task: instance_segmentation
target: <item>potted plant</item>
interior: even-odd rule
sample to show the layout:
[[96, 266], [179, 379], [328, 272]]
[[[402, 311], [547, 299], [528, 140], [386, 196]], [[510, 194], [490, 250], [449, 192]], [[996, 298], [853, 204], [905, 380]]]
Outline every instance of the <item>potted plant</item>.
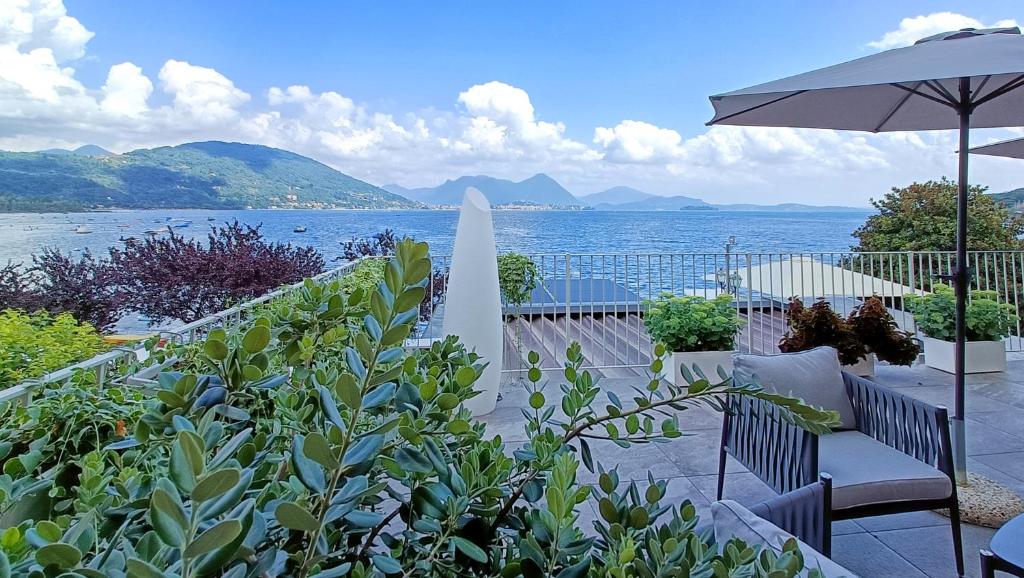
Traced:
[[521, 328], [519, 322], [521, 315], [521, 306], [530, 300], [533, 291], [537, 286], [538, 271], [535, 263], [527, 256], [517, 253], [506, 253], [497, 256], [499, 287], [502, 299], [507, 308], [506, 317], [512, 321], [518, 362], [517, 369], [523, 370], [522, 343]]
[[732, 353], [734, 349], [736, 333], [743, 325], [732, 303], [733, 297], [728, 294], [722, 294], [711, 300], [696, 296], [675, 296], [670, 293], [662, 293], [657, 299], [645, 301], [645, 327], [654, 342], [664, 344], [671, 353], [670, 368], [664, 368], [658, 376], [667, 380], [671, 374], [674, 384], [681, 385], [686, 383], [679, 367], [685, 365], [688, 369], [697, 366], [711, 382], [722, 381], [717, 379], [719, 366], [729, 374], [732, 369]]
[[845, 370], [860, 376], [874, 375], [875, 358], [897, 365], [909, 365], [917, 358], [918, 346], [911, 334], [900, 329], [880, 298], [871, 296], [855, 308], [846, 320], [834, 311], [828, 301], [820, 299], [810, 307], [806, 307], [799, 298], [792, 298], [785, 314], [790, 329], [778, 344], [781, 352], [803, 351], [821, 346], [830, 346], [836, 349]]
[[[998, 302], [994, 291], [976, 290], [970, 292], [970, 298], [966, 310], [967, 339], [965, 373], [1001, 372], [1006, 370], [1005, 345], [1002, 340], [1010, 335], [1012, 327], [1018, 318], [1012, 305]], [[954, 372], [955, 310], [955, 292], [948, 285], [936, 284], [930, 294], [906, 296], [907, 308], [913, 315], [918, 328], [924, 333], [925, 365], [950, 373]]]

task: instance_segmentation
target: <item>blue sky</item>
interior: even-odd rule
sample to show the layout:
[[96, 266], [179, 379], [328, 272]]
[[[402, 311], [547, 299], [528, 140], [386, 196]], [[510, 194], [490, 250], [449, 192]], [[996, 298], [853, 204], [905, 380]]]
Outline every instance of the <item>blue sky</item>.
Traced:
[[[807, 131], [708, 130], [709, 95], [866, 55], [947, 23], [1024, 21], [1020, 2], [585, 2], [150, 2], [74, 0], [17, 0], [15, 10], [35, 19], [27, 32], [0, 17], [0, 50], [5, 40], [15, 51], [13, 72], [0, 68], [0, 79], [19, 84], [26, 95], [0, 97], [0, 105], [14, 105], [15, 114], [0, 113], [0, 148], [22, 150], [93, 142], [118, 151], [211, 138], [255, 142], [295, 150], [377, 184], [431, 185], [465, 174], [485, 173], [516, 179], [547, 171], [579, 194], [624, 183], [661, 194], [690, 194], [716, 201], [792, 201], [862, 205], [891, 185], [948, 174], [949, 134], [937, 133], [891, 137]], [[1024, 169], [993, 161], [992, 188], [1024, 185]], [[50, 46], [54, 63], [28, 57], [34, 49]], [[974, 138], [993, 139], [1011, 133], [991, 130]], [[55, 25], [72, 18], [81, 29]]]

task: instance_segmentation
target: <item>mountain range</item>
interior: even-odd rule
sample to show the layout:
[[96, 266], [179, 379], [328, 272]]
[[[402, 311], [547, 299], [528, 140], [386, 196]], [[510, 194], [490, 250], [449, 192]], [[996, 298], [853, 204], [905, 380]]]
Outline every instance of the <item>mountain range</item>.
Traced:
[[409, 189], [398, 185], [384, 185], [384, 189], [412, 200], [431, 205], [461, 205], [466, 188], [473, 187], [482, 192], [493, 205], [506, 205], [516, 203], [561, 206], [579, 206], [583, 203], [553, 179], [545, 174], [539, 174], [519, 182], [486, 176], [466, 176], [453, 180], [448, 180], [436, 187], [430, 187]]
[[89, 145], [70, 151], [60, 149], [27, 153], [0, 152], [0, 211], [69, 211], [99, 208], [348, 208], [356, 209], [417, 208], [423, 205], [345, 174], [314, 160], [291, 152], [258, 145], [209, 141], [131, 151], [117, 156], [99, 147]]

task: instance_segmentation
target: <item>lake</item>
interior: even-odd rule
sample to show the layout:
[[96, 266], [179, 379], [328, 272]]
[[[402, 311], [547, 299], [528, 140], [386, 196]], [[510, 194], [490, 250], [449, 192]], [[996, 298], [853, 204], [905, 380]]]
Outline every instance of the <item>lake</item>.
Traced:
[[[871, 210], [843, 212], [699, 211], [624, 212], [606, 211], [494, 211], [494, 221], [498, 250], [528, 253], [661, 253], [722, 252], [727, 237], [736, 236], [736, 252], [848, 251], [855, 241], [850, 234], [865, 221]], [[121, 237], [143, 237], [144, 231], [160, 226], [168, 219], [192, 220], [190, 227], [176, 229], [182, 235], [204, 236], [212, 224], [237, 219], [245, 224], [262, 225], [263, 234], [270, 240], [318, 247], [329, 260], [340, 254], [340, 242], [354, 237], [371, 235], [386, 228], [430, 243], [434, 255], [449, 255], [459, 216], [458, 211], [377, 211], [275, 210], [214, 211], [206, 210], [149, 210], [100, 213], [42, 214], [0, 214], [0, 263], [30, 261], [32, 254], [48, 246], [76, 254], [86, 249], [103, 254], [108, 247], [118, 244]], [[92, 232], [78, 235], [74, 231], [81, 224]], [[299, 225], [307, 227], [305, 233], [292, 232]]]

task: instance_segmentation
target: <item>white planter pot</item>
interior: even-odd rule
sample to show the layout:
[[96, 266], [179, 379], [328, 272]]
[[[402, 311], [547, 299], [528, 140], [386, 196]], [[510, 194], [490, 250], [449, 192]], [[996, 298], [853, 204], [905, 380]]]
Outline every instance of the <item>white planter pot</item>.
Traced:
[[669, 375], [673, 374], [672, 381], [676, 386], [684, 386], [688, 384], [679, 368], [684, 365], [693, 373], [693, 365], [697, 365], [713, 385], [723, 381], [718, 374], [718, 369], [720, 365], [726, 373], [731, 375], [733, 368], [732, 351], [705, 351], [703, 352], [674, 352], [665, 359], [665, 366], [658, 377], [667, 380]]
[[868, 355], [862, 358], [856, 363], [848, 365], [843, 365], [843, 370], [861, 377], [869, 377], [874, 375], [875, 371], [875, 360], [876, 358], [874, 353], [869, 353]]
[[[1003, 341], [970, 341], [966, 343], [965, 358], [965, 373], [1005, 372], [1007, 368], [1005, 346]], [[939, 340], [925, 336], [924, 341], [924, 351], [925, 365], [949, 373], [953, 373], [955, 369], [954, 348], [954, 342]]]

